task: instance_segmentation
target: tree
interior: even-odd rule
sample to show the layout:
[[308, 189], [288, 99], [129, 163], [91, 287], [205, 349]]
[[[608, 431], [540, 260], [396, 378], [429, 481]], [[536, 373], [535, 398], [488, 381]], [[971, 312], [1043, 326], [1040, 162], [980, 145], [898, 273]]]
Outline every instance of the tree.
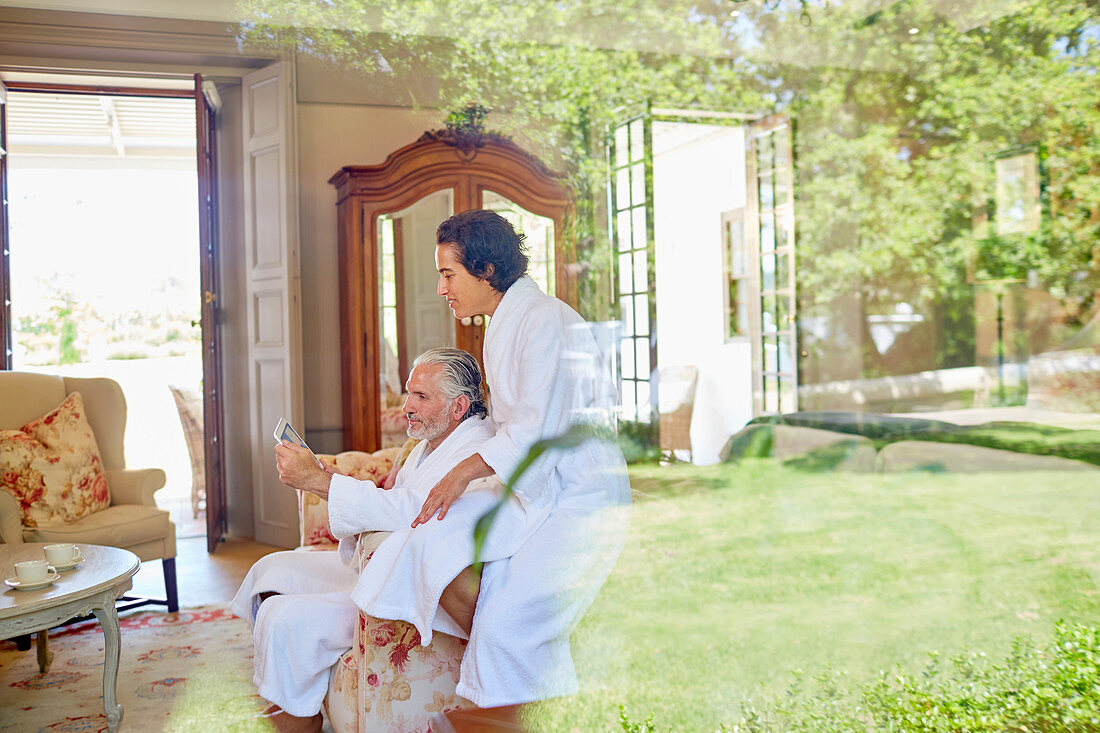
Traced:
[[[984, 0], [964, 4], [900, 1], [868, 15], [865, 5], [671, 0], [659, 6], [646, 1], [576, 0], [495, 4], [472, 0], [436, 0], [332, 3], [324, 0], [254, 0], [244, 4], [246, 42], [285, 45], [372, 72], [384, 66], [396, 86], [428, 73], [438, 79], [441, 92], [432, 102], [456, 110], [470, 100], [509, 112], [504, 134], [522, 134], [541, 156], [568, 170], [580, 204], [578, 230], [570, 233], [595, 277], [609, 268], [605, 236], [596, 212], [605, 175], [601, 136], [627, 106], [643, 103], [672, 107], [702, 107], [760, 114], [787, 112], [796, 122], [798, 256], [801, 311], [831, 323], [813, 349], [831, 354], [861, 343], [864, 353], [853, 365], [862, 374], [883, 373], [888, 367], [866, 334], [868, 317], [906, 302], [934, 324], [932, 364], [940, 367], [974, 363], [973, 277], [1029, 276], [1085, 317], [1097, 308], [1100, 269], [1100, 85], [1096, 83], [1100, 30], [1096, 0], [1059, 0], [1026, 4], [1008, 15]], [[1045, 184], [1043, 227], [1029, 235], [994, 239], [975, 230], [975, 213], [990, 208], [994, 155], [1022, 144], [1041, 151]], [[843, 319], [838, 302], [853, 301], [860, 317]], [[823, 367], [813, 379], [843, 376]]]

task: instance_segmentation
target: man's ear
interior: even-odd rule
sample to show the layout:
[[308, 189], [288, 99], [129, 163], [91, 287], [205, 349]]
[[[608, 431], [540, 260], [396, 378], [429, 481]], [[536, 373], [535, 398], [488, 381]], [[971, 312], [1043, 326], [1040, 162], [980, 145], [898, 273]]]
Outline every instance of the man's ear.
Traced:
[[485, 268], [485, 275], [480, 279], [485, 280], [489, 280], [495, 272], [494, 264], [488, 263]]
[[452, 420], [456, 421], [460, 421], [466, 413], [472, 403], [468, 396], [464, 395], [460, 395], [455, 398], [452, 404]]

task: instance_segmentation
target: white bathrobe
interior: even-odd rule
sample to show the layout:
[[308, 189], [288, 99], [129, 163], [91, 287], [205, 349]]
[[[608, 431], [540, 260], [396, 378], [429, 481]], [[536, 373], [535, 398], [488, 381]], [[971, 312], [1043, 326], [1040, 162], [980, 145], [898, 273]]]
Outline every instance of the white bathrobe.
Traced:
[[[434, 629], [464, 639], [466, 634], [438, 604], [445, 586], [474, 561], [474, 529], [476, 522], [498, 502], [503, 487], [496, 476], [471, 482], [465, 493], [453, 503], [444, 520], [433, 519], [412, 529], [409, 525], [421, 510], [428, 493], [456, 463], [472, 455], [493, 436], [489, 421], [479, 421], [478, 433], [452, 445], [444, 444], [415, 467], [415, 481], [405, 480], [414, 489], [405, 491], [400, 502], [391, 500], [388, 492], [330, 491], [330, 516], [385, 518], [382, 528], [393, 532], [376, 549], [350, 595], [354, 604], [370, 617], [407, 621], [417, 627], [423, 646], [430, 643]], [[523, 503], [515, 496], [500, 509], [486, 539], [480, 559], [487, 563], [509, 556], [525, 541], [533, 528]], [[332, 533], [339, 538], [360, 530], [357, 524], [331, 521]], [[417, 465], [424, 442], [411, 453], [404, 466]], [[334, 476], [333, 487], [347, 480]], [[399, 473], [398, 484], [405, 478]]]
[[[354, 599], [365, 578], [368, 589], [374, 585], [372, 578], [394, 576], [393, 586], [401, 588], [406, 598], [425, 598], [421, 586], [434, 587], [419, 580], [422, 571], [400, 553], [403, 532], [419, 512], [428, 493], [451, 467], [470, 455], [493, 434], [490, 421], [479, 417], [465, 420], [430, 454], [425, 440], [415, 448], [399, 471], [394, 489], [386, 491], [369, 482], [338, 475], [331, 479], [328, 505], [330, 526], [340, 543], [339, 552], [285, 551], [265, 556], [251, 568], [230, 606], [235, 614], [251, 621], [254, 627], [254, 681], [260, 695], [293, 715], [305, 717], [318, 713], [327, 688], [329, 669], [353, 644], [358, 609]], [[362, 577], [349, 565], [354, 555], [355, 537], [362, 531], [397, 531], [381, 543]], [[466, 637], [448, 615], [425, 602], [418, 612], [443, 631]], [[452, 507], [461, 515], [472, 512], [468, 506], [488, 495], [484, 490], [469, 502], [464, 498]], [[267, 592], [279, 593], [261, 604], [259, 594]], [[405, 618], [401, 615], [379, 616], [383, 618]]]
[[[516, 488], [528, 525], [524, 543], [507, 558], [486, 564], [469, 644], [463, 658], [458, 693], [482, 707], [520, 703], [577, 692], [577, 684], [567, 637], [594, 598], [622, 549], [628, 527], [630, 499], [624, 461], [617, 445], [592, 439], [571, 450], [549, 452], [533, 464]], [[589, 327], [577, 313], [556, 298], [543, 294], [532, 280], [524, 276], [508, 289], [493, 315], [485, 336], [484, 363], [491, 396], [491, 417], [498, 428], [494, 436], [477, 451], [498, 476], [509, 477], [535, 441], [563, 434], [575, 423], [610, 423], [617, 396]]]

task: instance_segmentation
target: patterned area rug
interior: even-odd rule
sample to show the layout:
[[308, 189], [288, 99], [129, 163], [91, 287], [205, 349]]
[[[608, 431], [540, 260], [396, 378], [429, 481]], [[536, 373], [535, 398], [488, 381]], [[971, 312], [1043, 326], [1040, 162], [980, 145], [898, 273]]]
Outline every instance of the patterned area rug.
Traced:
[[[249, 625], [223, 607], [211, 606], [171, 614], [161, 611], [134, 612], [121, 618], [122, 647], [116, 696], [123, 709], [122, 731], [271, 731], [268, 721], [256, 717], [268, 704], [256, 695], [252, 680], [252, 646]], [[91, 733], [108, 730], [102, 699], [103, 633], [95, 620], [51, 632], [50, 647], [54, 654], [52, 666], [46, 674], [39, 673], [35, 651], [19, 652], [12, 641], [0, 641], [0, 732]]]

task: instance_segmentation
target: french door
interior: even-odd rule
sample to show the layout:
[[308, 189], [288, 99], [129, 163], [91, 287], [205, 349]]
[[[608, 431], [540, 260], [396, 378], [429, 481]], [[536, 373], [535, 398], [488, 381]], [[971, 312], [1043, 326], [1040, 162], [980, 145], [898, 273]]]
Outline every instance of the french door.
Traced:
[[201, 329], [203, 373], [203, 410], [207, 545], [209, 552], [213, 552], [227, 528], [224, 457], [224, 420], [218, 292], [218, 264], [219, 252], [217, 155], [216, 136], [216, 90], [210, 82], [204, 82], [200, 75], [195, 75], [194, 95], [196, 104], [197, 164], [199, 199], [200, 277], [202, 292]]
[[0, 369], [8, 370], [12, 368], [13, 346], [12, 337], [10, 274], [8, 177], [7, 128], [7, 87], [0, 81]]
[[798, 411], [798, 352], [792, 131], [790, 117], [777, 115], [750, 124], [747, 129], [746, 177], [747, 210], [745, 233], [755, 272], [758, 296], [755, 300], [755, 322], [752, 329], [754, 417]]
[[655, 246], [653, 234], [654, 222], [653, 183], [652, 116], [648, 110], [625, 120], [610, 131], [608, 148], [610, 177], [610, 231], [613, 250], [615, 299], [622, 328], [619, 340], [620, 388], [622, 404], [621, 420], [650, 424], [654, 420], [657, 403], [656, 386], [657, 355]]
[[208, 549], [212, 551], [225, 531], [226, 523], [223, 437], [224, 433], [221, 379], [221, 346], [218, 325], [218, 242], [216, 130], [216, 111], [209, 101], [217, 93], [196, 74], [193, 90], [116, 87], [89, 87], [80, 85], [12, 82], [6, 87], [0, 83], [0, 192], [3, 204], [0, 208], [0, 356], [0, 368], [11, 369], [13, 353], [13, 325], [11, 315], [11, 295], [8, 201], [7, 91], [86, 95], [110, 97], [158, 97], [195, 98], [196, 118], [200, 252], [200, 285], [203, 301], [201, 315], [204, 397], [204, 422], [206, 477], [206, 517]]

